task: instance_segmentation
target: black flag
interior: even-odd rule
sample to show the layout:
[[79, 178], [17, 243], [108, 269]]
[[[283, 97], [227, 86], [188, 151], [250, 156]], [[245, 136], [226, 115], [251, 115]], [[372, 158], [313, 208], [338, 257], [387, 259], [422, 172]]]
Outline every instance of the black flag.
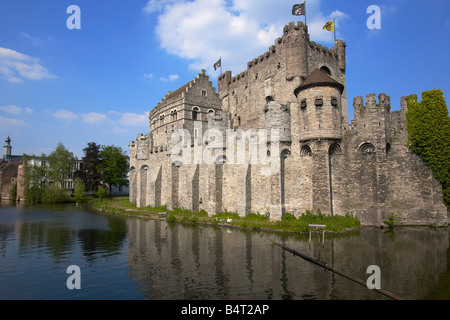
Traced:
[[221, 67], [221, 57], [214, 65], [214, 69], [217, 70], [217, 68]]
[[306, 14], [305, 9], [305, 3], [301, 4], [297, 4], [293, 5], [292, 11], [292, 15], [304, 15]]

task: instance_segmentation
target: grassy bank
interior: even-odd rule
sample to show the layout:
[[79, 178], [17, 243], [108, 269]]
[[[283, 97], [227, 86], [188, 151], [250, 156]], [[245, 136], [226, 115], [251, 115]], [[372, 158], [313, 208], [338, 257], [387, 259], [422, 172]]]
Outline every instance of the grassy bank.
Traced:
[[240, 217], [237, 213], [229, 212], [218, 213], [209, 217], [207, 212], [203, 210], [199, 212], [193, 212], [186, 209], [178, 208], [170, 210], [165, 206], [157, 207], [145, 207], [137, 208], [136, 205], [129, 202], [128, 197], [115, 197], [94, 201], [92, 206], [98, 210], [132, 216], [152, 218], [161, 218], [160, 213], [164, 212], [168, 222], [178, 222], [192, 224], [206, 224], [214, 226], [228, 226], [241, 228], [245, 230], [266, 231], [303, 232], [308, 232], [308, 224], [317, 224], [326, 225], [327, 232], [342, 232], [360, 227], [360, 221], [355, 217], [351, 215], [339, 216], [328, 216], [322, 215], [319, 210], [316, 214], [308, 211], [297, 218], [293, 214], [286, 213], [280, 221], [270, 221], [268, 215], [252, 213], [245, 217]]

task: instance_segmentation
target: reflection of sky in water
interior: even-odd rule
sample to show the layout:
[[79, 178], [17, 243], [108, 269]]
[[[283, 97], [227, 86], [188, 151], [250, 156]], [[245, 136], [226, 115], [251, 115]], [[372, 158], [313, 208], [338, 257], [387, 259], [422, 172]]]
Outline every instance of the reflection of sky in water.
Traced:
[[[384, 230], [367, 228], [357, 232], [331, 238], [327, 234], [324, 247], [318, 243], [319, 237], [313, 234], [312, 243], [308, 243], [309, 235], [277, 235], [201, 226], [166, 225], [166, 222], [90, 213], [74, 206], [41, 206], [37, 209], [9, 207], [3, 203], [0, 207], [0, 299], [226, 299], [327, 299], [384, 299], [384, 297], [348, 280], [311, 264], [271, 244], [269, 240], [274, 240], [316, 259], [327, 262], [331, 266], [365, 281], [369, 275], [365, 273], [369, 265], [379, 265], [382, 273], [381, 287], [407, 299], [448, 298], [450, 273], [448, 264], [449, 246], [448, 230], [441, 228], [399, 228], [393, 234]], [[81, 269], [81, 290], [68, 290], [66, 286], [67, 275], [66, 270], [69, 265], [78, 265]]]

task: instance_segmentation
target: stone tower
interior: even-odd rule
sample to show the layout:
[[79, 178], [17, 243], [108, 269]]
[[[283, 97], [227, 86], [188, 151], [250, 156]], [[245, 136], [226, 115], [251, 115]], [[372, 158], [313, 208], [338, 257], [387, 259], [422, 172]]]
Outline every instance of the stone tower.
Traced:
[[342, 130], [342, 114], [341, 95], [345, 87], [333, 79], [320, 69], [316, 69], [294, 92], [298, 99], [300, 108], [300, 118], [299, 122], [300, 138], [302, 145], [302, 151], [311, 153], [313, 166], [312, 171], [312, 179], [313, 183], [312, 188], [312, 206], [319, 209], [324, 213], [333, 215], [333, 187], [332, 183], [333, 167], [333, 157], [340, 153], [341, 149], [341, 142], [343, 137]]
[[333, 79], [320, 69], [316, 69], [294, 92], [298, 99], [300, 107], [300, 141], [304, 141], [314, 139], [342, 139], [342, 122], [341, 124], [342, 115], [341, 96], [344, 86]]
[[11, 158], [11, 151], [12, 147], [10, 143], [11, 141], [10, 137], [9, 136], [5, 139], [5, 143], [6, 143], [3, 148], [3, 159], [9, 161]]

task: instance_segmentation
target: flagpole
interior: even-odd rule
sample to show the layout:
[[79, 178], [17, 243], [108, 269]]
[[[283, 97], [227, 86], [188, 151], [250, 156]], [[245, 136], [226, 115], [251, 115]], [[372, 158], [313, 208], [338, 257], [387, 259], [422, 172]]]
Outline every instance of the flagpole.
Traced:
[[304, 14], [305, 18], [305, 27], [307, 25], [307, 21], [306, 14], [307, 16], [306, 11], [306, 0], [304, 2], [304, 6], [305, 16]]
[[[310, 76], [309, 75], [309, 70], [308, 53], [308, 34], [306, 34], [305, 37], [305, 45], [306, 67], [306, 77]], [[307, 21], [306, 14], [307, 16], [306, 4], [306, 0], [304, 2], [305, 24], [306, 29], [307, 27]]]
[[335, 19], [332, 21], [334, 21], [333, 23], [334, 29], [333, 27], [334, 31], [334, 42], [336, 42], [336, 26]]
[[220, 75], [222, 75], [222, 69], [221, 56], [220, 57]]

